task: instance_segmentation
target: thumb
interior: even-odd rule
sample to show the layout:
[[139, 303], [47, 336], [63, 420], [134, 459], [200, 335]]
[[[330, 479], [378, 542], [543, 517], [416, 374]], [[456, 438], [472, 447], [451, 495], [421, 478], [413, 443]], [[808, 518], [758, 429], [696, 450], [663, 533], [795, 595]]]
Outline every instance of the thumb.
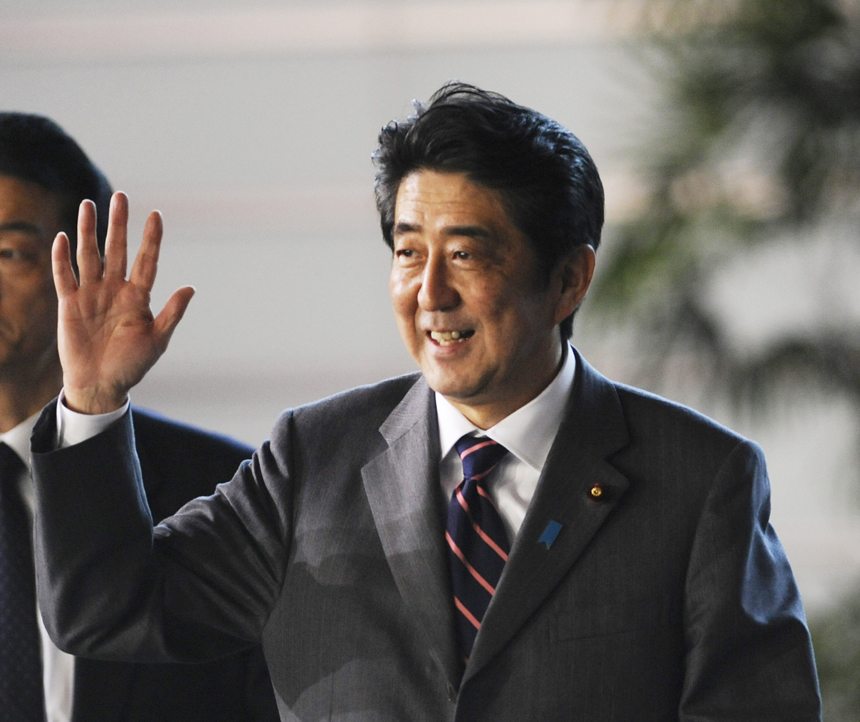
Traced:
[[197, 290], [191, 286], [186, 286], [175, 291], [166, 303], [163, 309], [154, 320], [153, 324], [156, 337], [161, 347], [161, 354], [165, 350], [176, 327], [183, 317], [192, 298]]

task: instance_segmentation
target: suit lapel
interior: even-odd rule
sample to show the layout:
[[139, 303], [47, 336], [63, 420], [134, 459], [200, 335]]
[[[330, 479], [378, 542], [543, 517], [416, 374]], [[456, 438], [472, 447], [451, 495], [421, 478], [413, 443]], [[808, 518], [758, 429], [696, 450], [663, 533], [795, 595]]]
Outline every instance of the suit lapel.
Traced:
[[362, 468], [364, 486], [383, 548], [399, 591], [427, 637], [431, 654], [450, 683], [457, 688], [462, 671], [455, 648], [449, 574], [443, 535], [445, 511], [438, 476], [439, 454], [437, 421], [433, 394], [422, 377], [415, 384], [379, 430], [389, 447]]
[[[627, 444], [628, 438], [622, 410], [614, 386], [592, 368], [577, 353], [577, 372], [566, 415], [554, 442], [522, 526], [515, 540], [502, 578], [485, 617], [464, 677], [464, 682], [479, 670], [506, 645], [549, 595], [574, 564], [628, 487], [629, 481], [607, 462], [607, 458]], [[563, 527], [549, 548], [539, 541], [551, 520], [560, 523]], [[590, 489], [598, 483], [603, 491], [602, 501], [594, 502], [590, 496]]]

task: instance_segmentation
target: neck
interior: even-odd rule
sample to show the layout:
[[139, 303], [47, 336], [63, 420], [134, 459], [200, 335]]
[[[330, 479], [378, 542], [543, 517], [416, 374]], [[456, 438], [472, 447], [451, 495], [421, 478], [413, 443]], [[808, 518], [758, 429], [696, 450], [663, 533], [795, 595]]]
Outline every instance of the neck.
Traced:
[[563, 346], [558, 346], [553, 352], [550, 362], [543, 374], [537, 374], [532, 382], [524, 385], [517, 393], [509, 393], [502, 398], [474, 399], [464, 400], [446, 396], [447, 400], [462, 413], [464, 417], [482, 431], [490, 428], [540, 395], [552, 382], [560, 371], [566, 357], [566, 352]]
[[44, 368], [36, 378], [30, 378], [28, 373], [8, 374], [0, 371], [0, 434], [10, 430], [37, 412], [59, 393], [62, 387], [62, 370], [58, 363], [56, 368], [52, 368], [46, 373]]

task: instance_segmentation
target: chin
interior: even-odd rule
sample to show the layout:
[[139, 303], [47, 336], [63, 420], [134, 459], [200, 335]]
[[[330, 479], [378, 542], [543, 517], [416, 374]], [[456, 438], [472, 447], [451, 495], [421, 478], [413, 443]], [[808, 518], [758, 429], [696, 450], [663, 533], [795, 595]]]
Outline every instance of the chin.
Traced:
[[425, 378], [429, 386], [435, 391], [450, 399], [464, 403], [474, 399], [480, 394], [484, 387], [484, 385], [468, 379], [455, 378], [442, 374], [429, 375], [425, 373]]

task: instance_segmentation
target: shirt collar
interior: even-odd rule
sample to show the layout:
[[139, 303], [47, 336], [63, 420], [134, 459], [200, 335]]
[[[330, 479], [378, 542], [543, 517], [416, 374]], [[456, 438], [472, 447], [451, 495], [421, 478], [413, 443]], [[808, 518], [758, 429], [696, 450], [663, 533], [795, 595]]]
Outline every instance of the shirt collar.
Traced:
[[29, 471], [30, 465], [30, 438], [33, 429], [40, 415], [41, 411], [39, 411], [12, 429], [0, 435], [0, 442], [6, 443], [21, 459]]
[[441, 453], [441, 459], [445, 457], [463, 435], [477, 431], [500, 443], [518, 458], [536, 470], [541, 471], [563, 418], [567, 401], [574, 382], [576, 360], [573, 351], [565, 344], [565, 356], [561, 369], [551, 383], [535, 398], [487, 430], [479, 430], [439, 393], [435, 394]]

